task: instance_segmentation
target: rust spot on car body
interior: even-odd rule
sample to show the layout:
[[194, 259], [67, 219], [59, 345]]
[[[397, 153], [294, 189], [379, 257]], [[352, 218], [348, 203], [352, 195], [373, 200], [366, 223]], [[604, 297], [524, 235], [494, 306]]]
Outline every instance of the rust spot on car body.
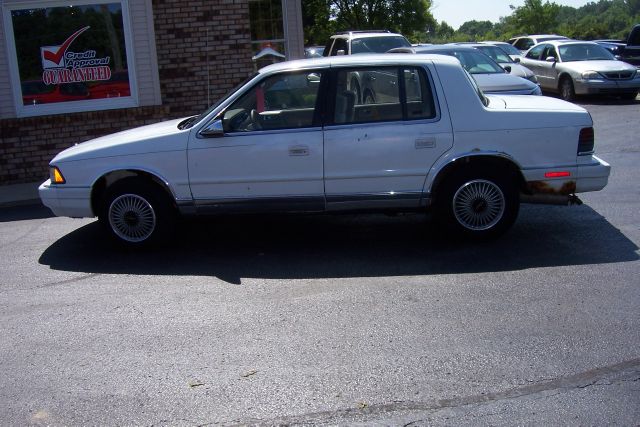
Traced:
[[576, 181], [531, 181], [526, 184], [530, 194], [539, 194], [568, 195], [576, 193]]

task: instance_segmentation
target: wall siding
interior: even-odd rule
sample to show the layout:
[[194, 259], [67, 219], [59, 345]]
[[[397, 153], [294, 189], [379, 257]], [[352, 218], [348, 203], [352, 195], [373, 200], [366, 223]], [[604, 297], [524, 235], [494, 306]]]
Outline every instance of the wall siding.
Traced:
[[[131, 18], [140, 107], [135, 108], [22, 118], [8, 118], [3, 109], [7, 92], [3, 87], [9, 80], [8, 71], [3, 71], [4, 39], [0, 40], [0, 113], [4, 118], [0, 120], [0, 185], [4, 185], [42, 180], [48, 176], [48, 163], [59, 151], [74, 144], [103, 135], [154, 122], [198, 113], [217, 100], [253, 72], [250, 44], [248, 0], [129, 0]], [[9, 102], [10, 115], [16, 117], [11, 98]], [[153, 16], [147, 13], [149, 4], [153, 5]]]

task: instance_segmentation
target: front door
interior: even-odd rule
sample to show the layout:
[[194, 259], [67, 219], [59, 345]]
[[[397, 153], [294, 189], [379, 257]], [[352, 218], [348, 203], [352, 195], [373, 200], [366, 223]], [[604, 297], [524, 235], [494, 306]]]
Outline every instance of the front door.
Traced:
[[248, 90], [216, 119], [220, 120], [224, 133], [206, 136], [195, 132], [190, 136], [188, 155], [190, 187], [198, 212], [229, 210], [324, 210], [323, 159], [323, 135], [319, 117], [316, 110], [322, 73], [314, 72], [283, 72], [264, 78]]
[[[418, 207], [427, 173], [437, 158], [450, 148], [453, 142], [450, 120], [442, 120], [435, 89], [427, 69], [420, 67], [393, 66], [389, 67], [361, 67], [336, 70], [333, 76], [332, 92], [328, 103], [334, 105], [325, 130], [325, 156], [324, 163], [325, 191], [328, 209], [333, 210], [359, 208]], [[363, 79], [363, 93], [372, 94], [359, 100], [349, 84], [355, 76], [376, 76], [376, 79]]]

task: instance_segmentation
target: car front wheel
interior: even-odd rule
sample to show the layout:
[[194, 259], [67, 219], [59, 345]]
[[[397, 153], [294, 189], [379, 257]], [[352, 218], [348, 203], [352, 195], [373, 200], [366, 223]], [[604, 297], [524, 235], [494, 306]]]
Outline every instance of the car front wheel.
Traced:
[[574, 86], [572, 80], [568, 77], [564, 77], [560, 83], [560, 94], [563, 100], [571, 102], [575, 100], [575, 91]]
[[127, 179], [113, 185], [107, 192], [99, 219], [116, 240], [130, 246], [140, 246], [159, 243], [170, 235], [175, 222], [175, 213], [164, 194], [152, 184], [143, 181], [132, 179]]
[[508, 230], [514, 223], [519, 210], [519, 200], [518, 191], [513, 179], [509, 179], [489, 172], [481, 173], [468, 173], [461, 176], [454, 177], [445, 182], [436, 198], [436, 214], [441, 223], [457, 234], [478, 238], [494, 237]]

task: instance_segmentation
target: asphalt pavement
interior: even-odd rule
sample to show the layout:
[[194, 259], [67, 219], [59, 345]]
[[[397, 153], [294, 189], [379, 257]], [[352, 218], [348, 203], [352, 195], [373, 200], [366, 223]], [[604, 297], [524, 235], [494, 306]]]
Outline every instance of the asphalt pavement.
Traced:
[[181, 235], [171, 247], [142, 252], [124, 250], [106, 240], [95, 220], [52, 217], [46, 208], [36, 205], [0, 208], [0, 326], [0, 425], [526, 425], [636, 425], [640, 423], [640, 170], [640, 102], [625, 103], [613, 100], [582, 100], [595, 121], [597, 154], [613, 165], [609, 184], [603, 191], [580, 196], [586, 204], [572, 207], [523, 205], [514, 229], [496, 241], [481, 243], [450, 241], [423, 215], [382, 215], [223, 217], [181, 225]]

